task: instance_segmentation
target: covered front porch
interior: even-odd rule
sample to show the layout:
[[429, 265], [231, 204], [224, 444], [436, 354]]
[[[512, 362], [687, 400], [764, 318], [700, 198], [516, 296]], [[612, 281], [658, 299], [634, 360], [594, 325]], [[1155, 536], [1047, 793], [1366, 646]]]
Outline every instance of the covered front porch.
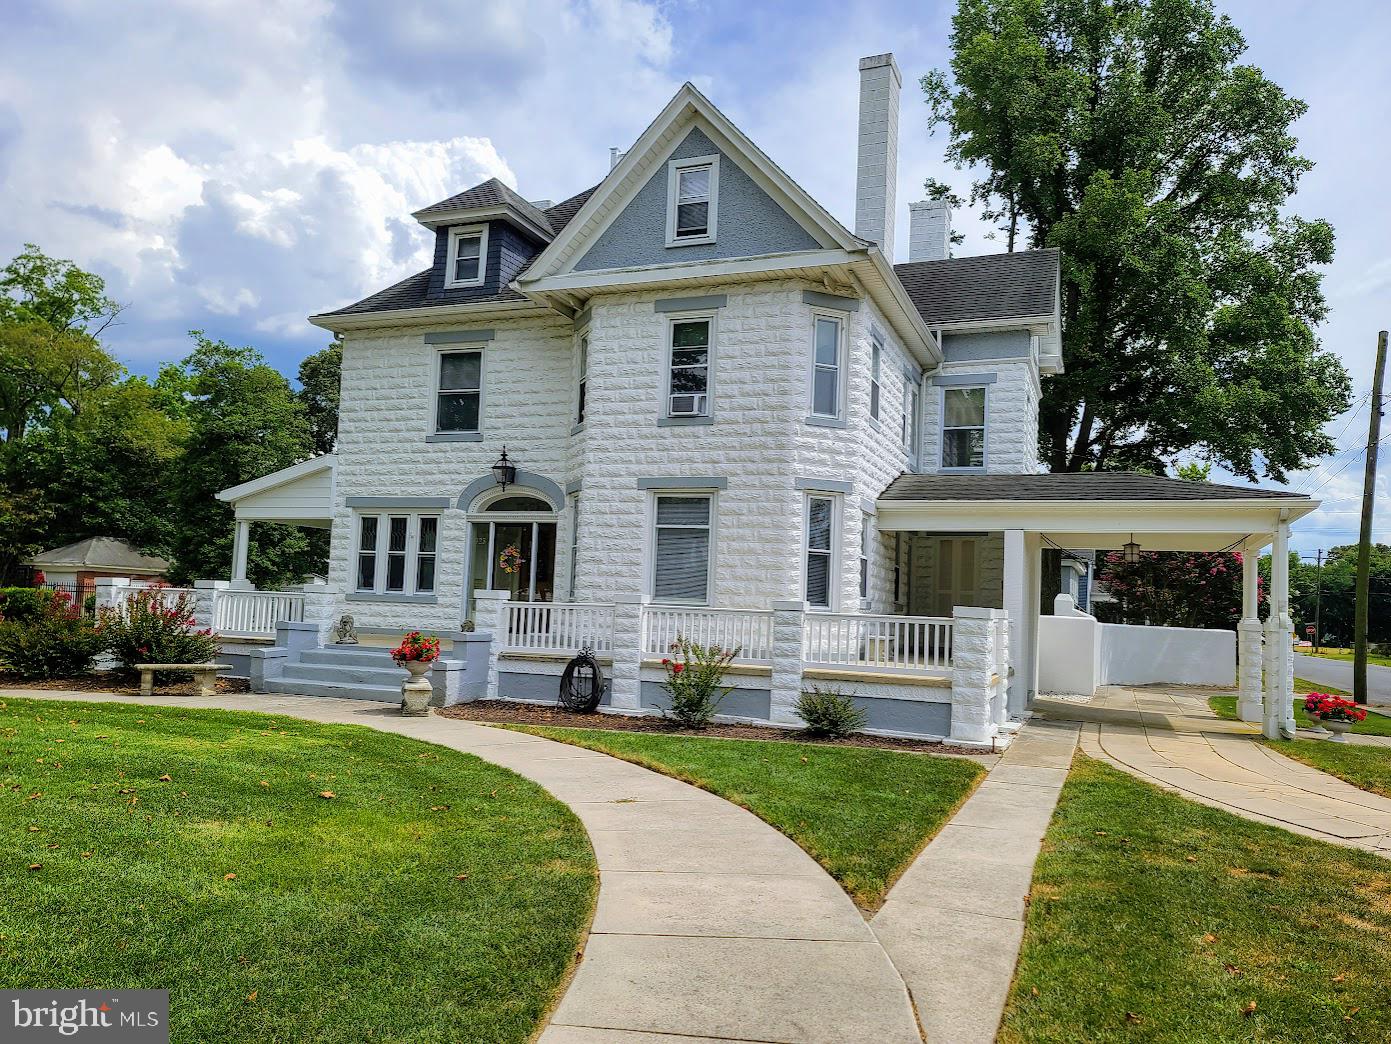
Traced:
[[[907, 568], [906, 611], [941, 611], [945, 605], [975, 605], [1003, 608], [1008, 614], [1008, 716], [1018, 720], [1032, 709], [1038, 692], [1043, 549], [1113, 551], [1130, 545], [1146, 551], [1241, 551], [1244, 571], [1242, 617], [1237, 625], [1239, 712], [1243, 720], [1260, 722], [1265, 736], [1294, 735], [1292, 628], [1289, 607], [1289, 525], [1318, 507], [1316, 499], [1288, 493], [1124, 473], [1030, 475], [943, 474], [902, 476], [887, 488], [876, 504], [879, 532], [898, 534], [900, 570]], [[1267, 546], [1272, 550], [1271, 610], [1263, 624], [1258, 615], [1258, 559]]]

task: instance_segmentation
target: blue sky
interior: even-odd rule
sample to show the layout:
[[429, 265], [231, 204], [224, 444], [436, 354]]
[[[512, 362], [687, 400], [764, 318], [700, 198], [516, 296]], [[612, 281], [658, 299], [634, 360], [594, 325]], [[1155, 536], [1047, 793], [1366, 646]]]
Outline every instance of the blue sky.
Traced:
[[[967, 189], [971, 176], [942, 164], [943, 140], [928, 138], [917, 77], [946, 63], [951, 3], [580, 0], [400, 0], [392, 4], [297, 0], [114, 4], [93, 0], [10, 1], [0, 53], [0, 255], [11, 257], [26, 240], [102, 274], [127, 309], [110, 342], [132, 371], [147, 372], [186, 353], [188, 328], [258, 347], [287, 374], [327, 339], [303, 318], [365, 295], [426, 266], [429, 240], [408, 212], [496, 174], [532, 199], [560, 199], [596, 182], [607, 169], [608, 147], [629, 145], [684, 80], [692, 81], [835, 214], [852, 223], [857, 57], [892, 49], [905, 75], [899, 166], [900, 244], [906, 250], [906, 205], [929, 174]], [[1367, 396], [1376, 330], [1391, 324], [1391, 229], [1383, 180], [1391, 148], [1387, 122], [1391, 72], [1378, 49], [1391, 31], [1391, 9], [1377, 3], [1219, 2], [1248, 36], [1248, 59], [1311, 107], [1298, 129], [1304, 152], [1317, 163], [1292, 204], [1297, 213], [1328, 218], [1338, 231], [1338, 256], [1325, 281], [1332, 312], [1320, 335], [1352, 369], [1358, 400]], [[1366, 404], [1332, 426], [1346, 451], [1290, 484], [1325, 498], [1325, 508], [1295, 531], [1302, 551], [1355, 540]], [[957, 214], [965, 255], [998, 249], [975, 214]], [[1391, 543], [1390, 463], [1379, 480], [1377, 538]]]

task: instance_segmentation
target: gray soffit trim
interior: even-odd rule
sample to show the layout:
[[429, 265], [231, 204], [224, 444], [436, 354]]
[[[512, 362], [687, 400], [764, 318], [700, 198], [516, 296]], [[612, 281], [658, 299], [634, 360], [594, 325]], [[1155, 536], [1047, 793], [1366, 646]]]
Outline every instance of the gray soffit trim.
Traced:
[[469, 343], [482, 343], [492, 341], [496, 332], [492, 329], [465, 330], [436, 332], [429, 332], [424, 334], [425, 343], [433, 345]]
[[393, 602], [427, 604], [436, 604], [437, 598], [435, 594], [378, 593], [374, 592], [351, 592], [345, 595], [345, 600], [361, 602]]
[[586, 308], [576, 315], [573, 324], [576, 330], [581, 330], [591, 322], [592, 318], [592, 308]]
[[705, 310], [725, 307], [727, 303], [727, 295], [713, 295], [659, 299], [654, 301], [654, 310], [659, 313], [668, 312], [679, 312]]
[[821, 427], [847, 429], [847, 421], [843, 418], [837, 418], [808, 415], [805, 421], [807, 425]]
[[842, 493], [847, 494], [853, 492], [853, 483], [847, 481], [823, 478], [807, 477], [795, 477], [794, 482], [794, 488], [798, 490], [809, 491]]
[[[518, 469], [516, 479], [511, 485], [524, 488], [536, 493], [549, 502], [554, 511], [560, 511], [564, 504], [564, 492], [559, 484], [546, 477]], [[468, 510], [473, 501], [481, 494], [497, 487], [496, 479], [489, 473], [473, 480], [465, 487], [457, 501], [457, 506], [462, 510]]]
[[346, 498], [346, 506], [352, 508], [448, 508], [451, 503], [450, 497], [394, 496], [350, 496]]
[[997, 383], [997, 373], [957, 374], [936, 375], [932, 379], [932, 385], [942, 387], [973, 387]]
[[829, 294], [817, 291], [804, 290], [802, 296], [803, 303], [814, 306], [848, 312], [858, 311], [861, 304], [859, 299]]
[[457, 432], [455, 433], [440, 433], [430, 434], [425, 437], [426, 443], [476, 443], [484, 441], [482, 433], [473, 433]]
[[580, 492], [583, 488], [581, 479], [568, 480], [564, 488], [567, 496]]
[[727, 478], [715, 476], [683, 476], [679, 477], [640, 477], [635, 481], [638, 489], [677, 489], [722, 490], [727, 488]]
[[714, 424], [713, 417], [667, 417], [659, 416], [656, 422], [658, 426], [665, 427], [696, 426], [706, 426]]

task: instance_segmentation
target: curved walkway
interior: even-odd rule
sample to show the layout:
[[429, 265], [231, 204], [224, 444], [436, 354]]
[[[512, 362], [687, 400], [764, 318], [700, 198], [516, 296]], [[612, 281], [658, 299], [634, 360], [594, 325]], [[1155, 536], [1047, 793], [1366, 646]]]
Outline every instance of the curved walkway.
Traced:
[[1157, 687], [1105, 689], [1094, 702], [1080, 705], [1040, 699], [1035, 706], [1052, 719], [1084, 720], [1080, 743], [1083, 752], [1184, 797], [1315, 838], [1391, 856], [1391, 801], [1353, 786], [1323, 772], [1287, 758], [1261, 742], [1255, 725], [1216, 718], [1199, 690]]
[[131, 697], [97, 693], [4, 690], [13, 696], [111, 701], [280, 713], [314, 721], [365, 725], [464, 751], [508, 768], [540, 784], [574, 811], [590, 834], [600, 871], [599, 901], [580, 965], [540, 1039], [545, 1044], [687, 1044], [704, 1041], [919, 1043], [921, 1037], [903, 980], [855, 906], [833, 879], [796, 844], [746, 810], [692, 786], [603, 754], [524, 734], [434, 715], [406, 719], [391, 706], [363, 701], [291, 696]]

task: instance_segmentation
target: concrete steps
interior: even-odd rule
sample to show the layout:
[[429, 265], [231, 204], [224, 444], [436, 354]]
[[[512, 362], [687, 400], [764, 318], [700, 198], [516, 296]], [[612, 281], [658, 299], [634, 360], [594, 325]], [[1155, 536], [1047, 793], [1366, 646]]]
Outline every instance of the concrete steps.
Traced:
[[390, 650], [384, 647], [350, 646], [329, 645], [321, 648], [302, 650], [299, 654], [299, 662], [306, 664], [316, 664], [336, 666], [350, 665], [368, 667], [382, 667], [397, 669], [390, 656]]
[[398, 704], [402, 697], [400, 686], [368, 685], [362, 683], [282, 677], [265, 681], [265, 690], [272, 693], [320, 696], [374, 701]]
[[408, 673], [392, 661], [389, 648], [361, 646], [327, 646], [322, 648], [301, 650], [285, 664], [279, 677], [267, 681], [266, 688], [272, 692], [368, 700], [395, 703], [401, 700], [401, 685]]

